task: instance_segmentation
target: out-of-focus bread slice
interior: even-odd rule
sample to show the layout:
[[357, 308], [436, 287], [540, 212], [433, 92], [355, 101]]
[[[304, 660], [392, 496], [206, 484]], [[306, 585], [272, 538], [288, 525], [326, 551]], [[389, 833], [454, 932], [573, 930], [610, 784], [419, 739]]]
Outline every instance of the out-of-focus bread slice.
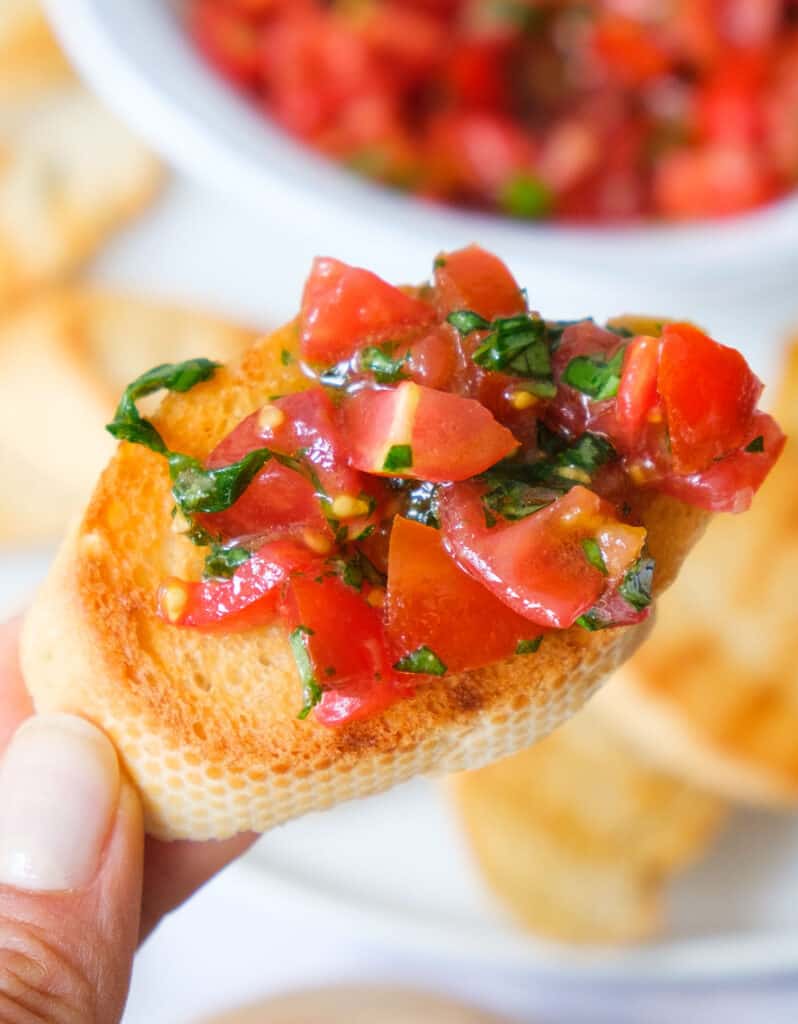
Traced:
[[798, 343], [791, 348], [778, 399], [777, 416], [789, 438], [785, 452], [757, 496], [751, 511], [738, 521], [733, 517], [717, 517], [696, 549], [676, 587], [660, 602], [656, 632], [601, 696], [597, 706], [650, 757], [699, 784], [735, 800], [762, 804], [795, 804], [798, 800], [798, 480]]
[[[574, 712], [635, 647], [646, 631], [637, 626], [589, 634], [578, 627], [546, 638], [538, 653], [421, 685], [415, 695], [372, 719], [332, 729], [297, 719], [300, 686], [284, 629], [279, 625], [231, 634], [176, 629], [155, 618], [155, 593], [164, 575], [200, 574], [201, 552], [170, 530], [170, 484], [165, 460], [146, 449], [123, 443], [102, 477], [80, 527], [69, 537], [27, 621], [23, 652], [27, 683], [39, 709], [70, 708], [95, 720], [112, 738], [143, 797], [148, 831], [162, 838], [220, 838], [244, 830], [263, 831], [287, 819], [352, 798], [378, 792], [422, 772], [472, 768], [529, 745]], [[293, 324], [254, 344], [238, 367], [226, 368], [185, 395], [168, 395], [154, 420], [171, 447], [202, 458], [242, 419], [272, 395], [308, 384], [295, 364], [282, 366], [281, 350], [298, 351], [297, 329]], [[659, 587], [667, 584], [706, 521], [706, 515], [667, 498], [640, 494], [640, 514], [648, 526], [650, 547], [659, 563]]]
[[4, 483], [0, 493], [0, 545], [53, 541], [87, 500], [99, 472], [113, 453], [114, 443], [104, 428], [126, 383], [145, 370], [161, 362], [181, 360], [202, 352], [223, 362], [238, 358], [255, 333], [206, 315], [131, 296], [79, 288], [49, 294], [16, 310], [0, 323], [0, 475]]
[[161, 180], [161, 168], [147, 149], [91, 96], [77, 85], [41, 90], [17, 99], [0, 102], [0, 312], [38, 286], [64, 277], [86, 261], [114, 231], [142, 210], [154, 198]]
[[39, 4], [34, 0], [3, 0], [0, 4], [0, 106], [17, 101], [23, 95], [66, 82], [73, 78], [69, 65], [51, 31]]
[[225, 1013], [203, 1022], [203, 1024], [502, 1024], [502, 1020], [491, 1014], [430, 994], [376, 987], [335, 987], [321, 989], [278, 996], [253, 1006]]
[[589, 707], [535, 747], [475, 772], [458, 775], [447, 781], [474, 857], [489, 887], [523, 927], [543, 936], [570, 943], [623, 943], [651, 936], [662, 922], [662, 891], [670, 876], [703, 854], [724, 818], [722, 801], [646, 764], [628, 744], [614, 736]]

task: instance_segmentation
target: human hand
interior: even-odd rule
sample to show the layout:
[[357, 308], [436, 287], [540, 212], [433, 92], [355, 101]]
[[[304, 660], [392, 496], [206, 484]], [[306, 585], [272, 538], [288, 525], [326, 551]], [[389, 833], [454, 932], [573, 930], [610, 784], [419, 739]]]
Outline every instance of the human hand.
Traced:
[[0, 1020], [23, 1024], [116, 1024], [122, 1018], [135, 948], [160, 920], [251, 844], [254, 836], [240, 836], [225, 842], [166, 844], [144, 837], [139, 797], [121, 769], [111, 742], [92, 724], [70, 715], [33, 716], [18, 664], [19, 621], [0, 628], [0, 752], [4, 752], [0, 775]]

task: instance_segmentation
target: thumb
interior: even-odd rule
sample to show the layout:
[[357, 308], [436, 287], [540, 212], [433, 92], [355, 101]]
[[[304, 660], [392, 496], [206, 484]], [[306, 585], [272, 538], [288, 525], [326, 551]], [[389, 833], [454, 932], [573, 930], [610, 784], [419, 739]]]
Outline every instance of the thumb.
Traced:
[[139, 799], [120, 771], [116, 753], [105, 735], [85, 720], [61, 713], [29, 718], [15, 733], [0, 767], [0, 1020], [23, 1024], [118, 1024], [125, 1002], [139, 926], [141, 895], [143, 832]]

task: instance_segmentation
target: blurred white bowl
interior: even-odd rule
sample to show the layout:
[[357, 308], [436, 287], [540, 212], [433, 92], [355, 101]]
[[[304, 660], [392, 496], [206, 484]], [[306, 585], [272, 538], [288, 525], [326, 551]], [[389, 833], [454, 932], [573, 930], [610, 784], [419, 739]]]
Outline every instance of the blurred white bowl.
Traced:
[[597, 230], [519, 223], [498, 217], [433, 206], [368, 183], [318, 157], [285, 136], [223, 83], [194, 51], [179, 22], [181, 0], [46, 0], [57, 31], [83, 73], [120, 113], [177, 166], [271, 217], [294, 222], [305, 231], [339, 229], [342, 237], [351, 231], [368, 233], [373, 247], [403, 247], [427, 254], [477, 239], [499, 253], [515, 267], [554, 266], [602, 275], [622, 275], [628, 279], [660, 279], [674, 287], [736, 282], [745, 288], [754, 272], [758, 281], [795, 277], [798, 260], [798, 195], [763, 210], [723, 222]]

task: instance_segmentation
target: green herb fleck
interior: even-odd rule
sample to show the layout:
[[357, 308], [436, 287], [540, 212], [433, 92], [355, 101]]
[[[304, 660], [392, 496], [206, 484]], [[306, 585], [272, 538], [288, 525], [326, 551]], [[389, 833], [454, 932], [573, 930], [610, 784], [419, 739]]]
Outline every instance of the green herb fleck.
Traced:
[[379, 347], [374, 346], [364, 349], [360, 357], [360, 364], [363, 369], [374, 374], [376, 382], [386, 384], [393, 383], [407, 378], [404, 368], [408, 358], [407, 354], [397, 359], [393, 357], [393, 347], [390, 343]]
[[442, 256], [439, 256], [435, 258], [433, 265], [434, 269], [440, 269], [446, 266], [447, 262], [446, 258]]
[[424, 481], [408, 488], [405, 494], [405, 505], [402, 513], [407, 518], [436, 529], [440, 529], [439, 511], [439, 489], [436, 484]]
[[280, 354], [280, 359], [283, 366], [287, 366], [294, 362], [294, 357], [292, 353], [287, 349], [283, 348]]
[[231, 578], [237, 569], [251, 558], [252, 553], [247, 548], [239, 546], [225, 546], [214, 544], [204, 563], [204, 577], [209, 578]]
[[622, 598], [637, 611], [641, 611], [650, 605], [652, 600], [652, 589], [655, 561], [651, 556], [643, 556], [627, 571], [619, 587], [619, 592]]
[[756, 437], [745, 447], [745, 451], [751, 453], [762, 453], [765, 449], [763, 434]]
[[587, 612], [576, 619], [576, 624], [582, 628], [590, 632], [598, 631], [608, 627], [612, 624], [605, 620], [593, 609]]
[[625, 348], [622, 347], [608, 362], [598, 355], [581, 355], [570, 360], [563, 374], [563, 381], [567, 384], [597, 401], [608, 399], [617, 396]]
[[504, 186], [499, 195], [499, 204], [502, 210], [512, 216], [527, 219], [541, 219], [551, 214], [554, 204], [554, 197], [552, 191], [541, 179], [525, 174], [519, 174], [508, 181]]
[[423, 646], [399, 660], [394, 666], [397, 671], [409, 673], [443, 676], [447, 672], [447, 667], [435, 653], [428, 646]]
[[289, 640], [292, 652], [303, 688], [303, 705], [297, 717], [302, 720], [306, 719], [315, 706], [319, 704], [323, 695], [323, 690], [316, 680], [307, 644], [308, 638], [313, 635], [313, 631], [304, 625], [300, 625], [290, 633]]
[[523, 640], [518, 643], [515, 652], [516, 655], [525, 655], [535, 653], [537, 652], [541, 645], [543, 637], [541, 635], [530, 640]]
[[485, 508], [487, 525], [491, 528], [496, 522], [496, 516], [511, 521], [517, 521], [525, 518], [551, 503], [553, 497], [548, 493], [542, 493], [539, 487], [517, 480], [503, 480], [482, 496], [482, 501]]
[[464, 336], [478, 330], [484, 330], [490, 328], [490, 322], [475, 312], [468, 310], [452, 311], [447, 318], [447, 322], [456, 328], [459, 333]]
[[590, 565], [597, 569], [604, 576], [608, 576], [608, 570], [598, 542], [593, 538], [584, 538], [581, 543], [586, 559]]
[[387, 453], [382, 469], [388, 472], [398, 472], [412, 467], [413, 463], [412, 445], [406, 444], [392, 446]]
[[550, 352], [545, 340], [546, 330], [544, 321], [539, 316], [523, 314], [513, 317], [495, 319], [491, 325], [491, 332], [473, 354], [474, 363], [490, 370], [500, 370], [520, 376], [527, 377], [550, 378], [551, 370]]

